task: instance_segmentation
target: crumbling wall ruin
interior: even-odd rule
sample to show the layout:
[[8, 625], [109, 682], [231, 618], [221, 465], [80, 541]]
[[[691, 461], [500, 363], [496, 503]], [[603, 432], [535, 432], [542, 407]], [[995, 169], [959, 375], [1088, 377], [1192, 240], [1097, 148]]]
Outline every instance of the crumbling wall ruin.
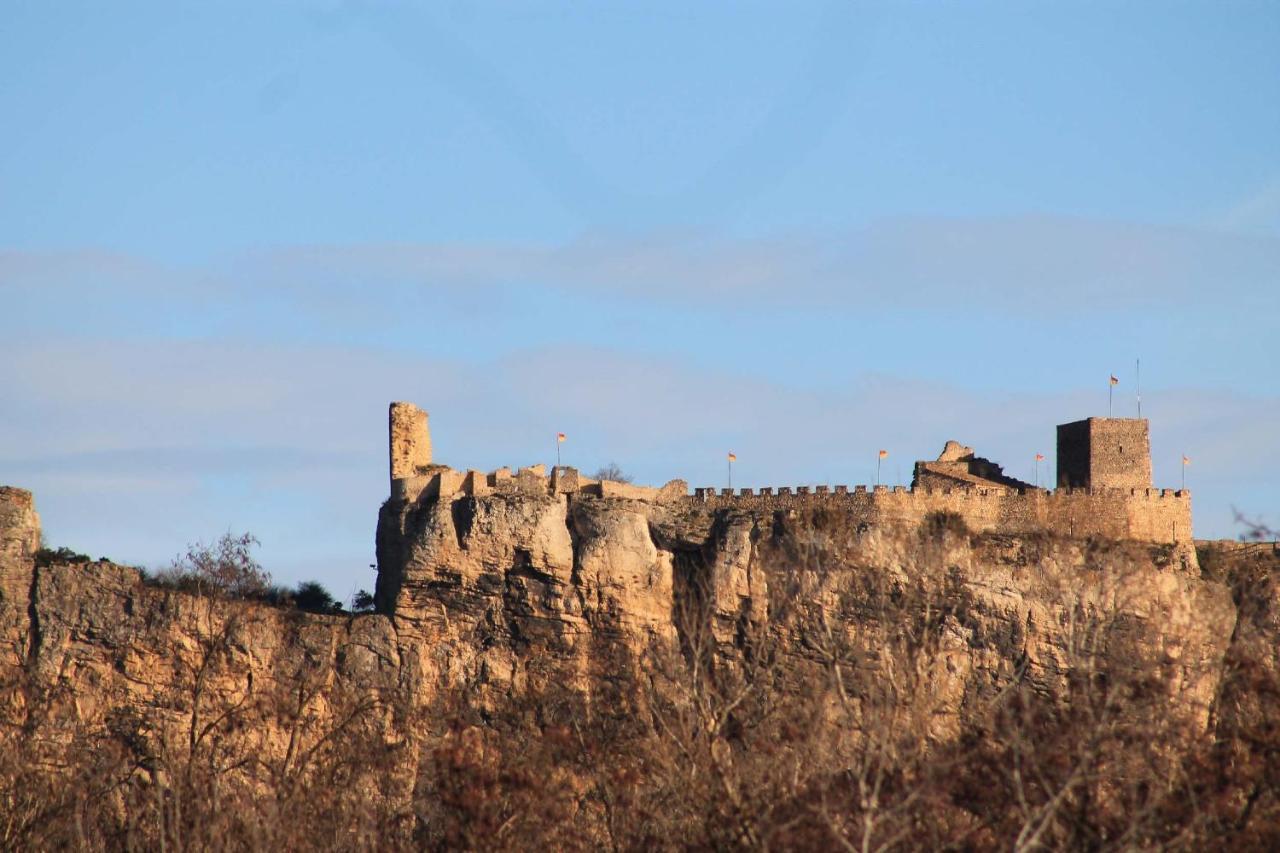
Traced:
[[427, 412], [413, 404], [405, 402], [392, 402], [389, 408], [389, 439], [390, 475], [393, 486], [397, 479], [416, 476], [431, 464], [432, 455]]

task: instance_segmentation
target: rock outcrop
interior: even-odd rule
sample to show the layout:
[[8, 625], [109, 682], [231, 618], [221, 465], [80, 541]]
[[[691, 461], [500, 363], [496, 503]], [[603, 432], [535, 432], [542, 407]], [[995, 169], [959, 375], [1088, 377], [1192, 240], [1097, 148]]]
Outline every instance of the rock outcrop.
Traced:
[[[654, 660], [698, 660], [722, 673], [768, 664], [778, 685], [832, 667], [835, 646], [862, 651], [850, 664], [859, 679], [904, 684], [893, 701], [911, 704], [931, 742], [944, 744], [960, 736], [975, 708], [1015, 683], [1048, 697], [1067, 694], [1069, 681], [1087, 667], [1090, 678], [1136, 670], [1157, 674], [1163, 712], [1204, 732], [1218, 696], [1239, 610], [1227, 585], [1202, 572], [1190, 545], [969, 531], [959, 517], [940, 512], [918, 523], [889, 520], [872, 526], [836, 508], [773, 509], [704, 504], [661, 490], [570, 492], [516, 489], [388, 499], [378, 518], [378, 613], [328, 616], [157, 587], [135, 569], [104, 563], [35, 566], [39, 529], [29, 493], [0, 490], [0, 574], [2, 578], [0, 679], [11, 688], [2, 703], [8, 721], [51, 749], [80, 741], [87, 732], [128, 744], [142, 774], [161, 774], [174, 755], [194, 755], [217, 735], [211, 767], [223, 756], [253, 756], [227, 765], [262, 787], [304, 771], [311, 756], [357, 739], [361, 756], [380, 750], [384, 763], [357, 772], [344, 785], [394, 803], [409, 802], [431, 745], [441, 743], [440, 708], [471, 708], [479, 720], [551, 672], [568, 690], [591, 694], [599, 683], [630, 674], [650, 678]], [[1270, 623], [1253, 616], [1253, 644]], [[915, 645], [893, 658], [906, 637]]]
[[1025, 677], [1052, 691], [1079, 655], [1084, 632], [1104, 630], [1116, 661], [1157, 661], [1173, 675], [1169, 685], [1186, 712], [1205, 720], [1235, 616], [1227, 588], [1201, 578], [1194, 550], [1186, 545], [1085, 540], [1056, 536], [975, 535], [942, 513], [920, 525], [888, 523], [871, 528], [833, 509], [774, 511], [715, 508], [684, 500], [621, 500], [582, 495], [459, 495], [446, 499], [387, 502], [381, 512], [378, 537], [380, 602], [398, 626], [402, 659], [422, 658], [414, 649], [428, 644], [448, 666], [425, 666], [414, 676], [424, 684], [488, 681], [506, 686], [519, 681], [522, 661], [541, 654], [581, 659], [581, 672], [591, 672], [590, 654], [605, 642], [623, 643], [634, 656], [653, 644], [695, 635], [713, 638], [719, 655], [728, 661], [740, 653], [744, 635], [770, 635], [801, 666], [806, 658], [805, 617], [813, 604], [825, 608], [850, 631], [870, 637], [889, 628], [875, 611], [850, 612], [870, 578], [919, 596], [920, 604], [942, 613], [945, 654], [935, 662], [946, 697], [939, 709], [940, 730], [956, 725], [968, 696]]

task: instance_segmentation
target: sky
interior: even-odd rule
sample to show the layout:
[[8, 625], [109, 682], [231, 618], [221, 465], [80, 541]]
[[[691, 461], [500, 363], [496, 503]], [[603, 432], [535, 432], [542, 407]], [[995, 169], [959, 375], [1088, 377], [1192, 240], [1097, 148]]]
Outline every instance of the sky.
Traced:
[[318, 578], [340, 597], [373, 585], [373, 527], [387, 487], [386, 404], [407, 399], [429, 410], [436, 461], [467, 469], [554, 462], [556, 432], [567, 433], [563, 461], [589, 472], [612, 461], [640, 482], [723, 486], [732, 449], [735, 487], [872, 482], [879, 448], [889, 450], [881, 481], [909, 483], [912, 465], [956, 438], [1025, 480], [1053, 470], [1055, 424], [1108, 413], [1108, 376], [1117, 375], [1113, 413], [1135, 416], [1139, 359], [1143, 416], [1150, 418], [1155, 485], [1191, 488], [1198, 537], [1237, 537], [1236, 512], [1280, 524], [1280, 3], [343, 3], [0, 3], [0, 14], [0, 483], [33, 489], [49, 543], [154, 568], [226, 531], [255, 533], [261, 562], [283, 584]]

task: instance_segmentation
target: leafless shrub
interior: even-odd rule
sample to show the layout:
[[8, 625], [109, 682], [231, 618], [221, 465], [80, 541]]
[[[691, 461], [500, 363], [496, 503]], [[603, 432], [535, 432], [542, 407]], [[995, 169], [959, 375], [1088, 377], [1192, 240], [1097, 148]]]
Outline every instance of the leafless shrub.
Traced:
[[631, 483], [633, 479], [630, 475], [626, 474], [615, 462], [611, 462], [606, 465], [601, 467], [592, 475], [592, 479], [606, 481], [610, 481], [622, 483]]
[[155, 585], [203, 594], [217, 594], [235, 598], [253, 598], [263, 596], [271, 587], [271, 577], [252, 556], [252, 549], [260, 544], [256, 537], [248, 533], [237, 535], [227, 532], [211, 544], [197, 542], [189, 545], [186, 553], [174, 559], [170, 566], [152, 576], [149, 580]]

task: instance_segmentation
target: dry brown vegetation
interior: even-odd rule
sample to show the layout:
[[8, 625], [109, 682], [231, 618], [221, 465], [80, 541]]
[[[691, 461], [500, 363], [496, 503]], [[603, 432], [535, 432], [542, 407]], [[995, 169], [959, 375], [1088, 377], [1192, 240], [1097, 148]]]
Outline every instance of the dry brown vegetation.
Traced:
[[[229, 667], [227, 650], [244, 626], [210, 617], [194, 663], [180, 666], [155, 718], [122, 709], [92, 730], [58, 715], [66, 697], [40, 693], [24, 675], [3, 686], [0, 727], [0, 847], [7, 849], [841, 849], [846, 850], [1273, 849], [1280, 836], [1279, 560], [1265, 548], [1203, 554], [1205, 570], [1231, 587], [1240, 615], [1208, 723], [1169, 711], [1173, 683], [1166, 662], [1129, 648], [1129, 625], [1080, 609], [1066, 627], [1068, 657], [1053, 681], [1031, 677], [1016, 664], [987, 690], [972, 691], [959, 718], [943, 714], [936, 688], [945, 671], [948, 626], [965, 622], [966, 601], [941, 564], [922, 583], [906, 585], [881, 571], [842, 567], [859, 575], [833, 600], [823, 595], [827, 572], [809, 543], [796, 539], [794, 587], [774, 592], [772, 629], [756, 632], [745, 619], [728, 642], [692, 594], [678, 620], [680, 642], [633, 652], [620, 643], [591, 649], [588, 678], [556, 654], [533, 656], [521, 690], [503, 696], [459, 689], [422, 708], [408, 695], [344, 695], [324, 669], [300, 666], [270, 686], [232, 695], [207, 689]], [[283, 722], [290, 737], [284, 751], [261, 749], [253, 724], [264, 715]], [[944, 517], [922, 532], [921, 549], [954, 527]], [[310, 725], [310, 709], [324, 700], [325, 724]]]

